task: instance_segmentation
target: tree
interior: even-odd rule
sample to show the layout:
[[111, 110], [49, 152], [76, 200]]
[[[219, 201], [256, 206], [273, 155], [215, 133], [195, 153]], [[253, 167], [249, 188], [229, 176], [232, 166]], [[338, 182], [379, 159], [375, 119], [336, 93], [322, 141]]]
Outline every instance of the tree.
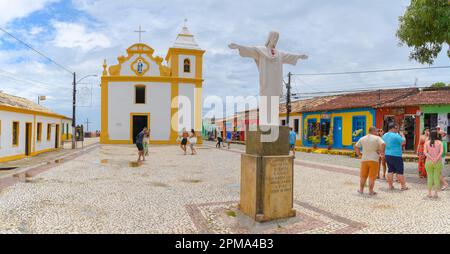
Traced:
[[[450, 45], [450, 2], [447, 0], [411, 0], [411, 4], [407, 9], [404, 15], [399, 18], [399, 28], [396, 34], [400, 41], [400, 45], [406, 45], [413, 48], [410, 54], [410, 60], [415, 60], [423, 64], [432, 64], [442, 49], [445, 44]], [[447, 54], [450, 59], [450, 49], [448, 49]]]
[[439, 88], [446, 87], [446, 84], [443, 82], [439, 82], [432, 84], [431, 87], [435, 88]]

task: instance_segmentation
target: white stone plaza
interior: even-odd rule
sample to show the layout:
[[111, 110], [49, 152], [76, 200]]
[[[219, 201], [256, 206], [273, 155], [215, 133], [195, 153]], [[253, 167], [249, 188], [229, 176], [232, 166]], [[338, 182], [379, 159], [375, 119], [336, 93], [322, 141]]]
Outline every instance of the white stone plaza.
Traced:
[[[297, 217], [260, 224], [241, 214], [236, 207], [239, 201], [240, 157], [243, 147], [235, 144], [230, 150], [213, 148], [213, 143], [205, 142], [196, 156], [184, 155], [178, 146], [151, 146], [149, 159], [138, 167], [134, 162], [136, 158], [135, 147], [130, 145], [92, 145], [78, 157], [28, 171], [33, 176], [9, 186], [0, 187], [0, 233], [263, 233], [358, 233], [450, 233], [450, 191], [443, 191], [438, 200], [426, 199], [426, 183], [413, 172], [406, 173], [411, 190], [403, 192], [398, 190], [388, 191], [386, 181], [377, 181], [375, 189], [380, 193], [375, 197], [362, 196], [357, 193], [359, 178], [358, 168], [338, 165], [357, 165], [357, 160], [339, 156], [321, 155], [319, 160], [311, 154], [298, 154], [295, 161], [294, 178], [294, 207], [297, 211]], [[411, 168], [416, 164], [406, 163], [406, 169]]]

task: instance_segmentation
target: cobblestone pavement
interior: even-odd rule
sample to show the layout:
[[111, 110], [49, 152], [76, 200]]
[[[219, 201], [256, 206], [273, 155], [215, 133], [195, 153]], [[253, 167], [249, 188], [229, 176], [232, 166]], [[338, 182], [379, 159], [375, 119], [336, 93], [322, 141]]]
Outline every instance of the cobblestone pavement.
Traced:
[[[17, 167], [13, 170], [0, 170], [0, 178], [8, 176], [24, 170], [24, 169], [40, 164], [45, 164], [57, 160], [62, 157], [78, 152], [82, 149], [82, 143], [78, 141], [77, 149], [71, 150], [71, 142], [64, 142], [63, 148], [56, 151], [43, 153], [36, 156], [14, 161], [0, 163], [0, 168], [4, 168]], [[83, 143], [83, 147], [88, 147], [95, 144], [99, 143], [99, 138], [86, 138]]]
[[[320, 154], [300, 152], [296, 152], [296, 159], [299, 160], [306, 161], [323, 163], [335, 165], [345, 166], [349, 167], [358, 168], [360, 164], [360, 159], [353, 158], [346, 156], [338, 155]], [[418, 175], [417, 170], [417, 162], [405, 162], [405, 174]], [[238, 144], [232, 144], [231, 149], [235, 150], [244, 151], [246, 146]], [[450, 164], [446, 164], [444, 168], [444, 175], [450, 176]], [[206, 140], [205, 145], [211, 146], [215, 146], [215, 143], [207, 141]], [[221, 148], [225, 150], [228, 148]]]
[[268, 223], [256, 223], [242, 215], [237, 209], [239, 198], [240, 150], [215, 149], [203, 146], [196, 156], [184, 156], [177, 146], [151, 146], [149, 159], [141, 165], [135, 165], [136, 153], [134, 146], [119, 145], [113, 146], [98, 146], [70, 161], [53, 165], [44, 172], [5, 188], [0, 188], [0, 233], [450, 233], [450, 191], [441, 193], [438, 200], [427, 200], [425, 183], [418, 181], [410, 183], [411, 190], [403, 192], [387, 190], [385, 181], [377, 182], [378, 196], [359, 195], [356, 191], [359, 179], [355, 168], [339, 166], [335, 163], [295, 161], [294, 195], [297, 217]]

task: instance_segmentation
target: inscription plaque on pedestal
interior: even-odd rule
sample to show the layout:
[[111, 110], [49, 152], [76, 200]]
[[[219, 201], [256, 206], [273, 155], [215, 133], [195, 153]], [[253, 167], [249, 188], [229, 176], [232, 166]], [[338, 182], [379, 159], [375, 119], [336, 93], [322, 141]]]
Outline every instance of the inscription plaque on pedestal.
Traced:
[[[262, 222], [296, 216], [293, 209], [293, 158], [288, 152], [284, 155], [266, 155], [271, 150], [263, 149], [254, 149], [254, 151], [258, 150], [265, 154], [241, 154], [241, 177], [240, 208], [241, 212], [253, 218], [257, 221]], [[276, 144], [263, 144], [267, 147], [274, 146], [278, 146], [275, 153], [285, 150], [285, 147], [279, 146], [289, 146], [289, 143], [280, 142]]]

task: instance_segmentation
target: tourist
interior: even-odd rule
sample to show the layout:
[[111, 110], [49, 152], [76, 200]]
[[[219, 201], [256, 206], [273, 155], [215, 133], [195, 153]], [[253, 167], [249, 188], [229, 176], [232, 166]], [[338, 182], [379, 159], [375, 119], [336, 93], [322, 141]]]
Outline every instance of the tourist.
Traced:
[[[384, 157], [385, 149], [385, 143], [382, 138], [377, 135], [377, 131], [376, 127], [369, 127], [369, 134], [363, 137], [356, 143], [355, 148], [356, 154], [361, 158], [360, 175], [360, 187], [358, 191], [360, 194], [364, 194], [364, 188], [368, 177], [369, 179], [369, 195], [375, 195], [377, 194], [374, 190], [375, 183], [379, 169], [379, 158]], [[361, 157], [361, 147], [363, 152]]]
[[230, 147], [232, 139], [233, 133], [231, 132], [227, 132], [226, 141], [228, 150], [229, 148], [230, 150]]
[[191, 150], [191, 154], [193, 155], [197, 154], [197, 152], [195, 148], [196, 147], [194, 147], [197, 142], [197, 139], [196, 134], [194, 130], [195, 129], [192, 129], [190, 134], [189, 137], [189, 145]]
[[217, 139], [216, 148], [221, 148], [222, 146], [223, 138], [222, 140], [222, 135], [221, 131], [219, 135], [218, 133]]
[[[386, 172], [387, 168], [386, 161], [384, 156], [380, 156], [379, 161], [379, 167], [378, 172], [377, 179], [381, 179], [380, 178], [381, 165], [383, 168], [383, 179], [386, 180]], [[384, 133], [383, 129], [379, 129], [378, 131], [378, 135], [381, 139], [383, 137]]]
[[184, 153], [185, 156], [187, 153], [187, 146], [186, 148], [187, 144], [189, 135], [187, 131], [185, 130], [183, 130], [181, 138], [181, 144], [180, 146]]
[[149, 154], [148, 149], [150, 141], [150, 130], [148, 130], [145, 135], [143, 140], [144, 152], [145, 156], [148, 156]]
[[141, 161], [141, 157], [142, 157], [142, 161], [145, 161], [144, 146], [143, 144], [144, 140], [144, 136], [145, 136], [147, 132], [147, 128], [144, 128], [136, 137], [136, 145], [138, 149], [138, 158], [137, 162], [139, 163]]
[[425, 148], [424, 152], [426, 157], [426, 163], [425, 165], [428, 177], [427, 176], [428, 190], [428, 197], [430, 198], [434, 197], [431, 195], [433, 186], [435, 189], [435, 193], [434, 198], [438, 198], [438, 193], [440, 186], [440, 179], [442, 168], [442, 162], [441, 155], [442, 157], [443, 147], [441, 142], [439, 139], [437, 130], [432, 130], [430, 134], [430, 139], [425, 144]]
[[393, 177], [395, 173], [401, 185], [401, 190], [404, 191], [410, 189], [406, 185], [404, 174], [404, 165], [402, 155], [402, 147], [406, 142], [405, 136], [403, 132], [399, 132], [399, 126], [395, 124], [390, 124], [388, 133], [383, 135], [383, 140], [386, 144], [385, 155], [386, 162], [388, 167], [388, 175], [387, 179], [389, 187], [389, 189], [394, 190], [393, 181]]
[[418, 168], [419, 176], [420, 178], [424, 178], [426, 177], [426, 173], [425, 166], [426, 157], [424, 153], [424, 146], [426, 142], [427, 141], [428, 141], [430, 133], [428, 128], [425, 128], [423, 132], [419, 139], [419, 144], [417, 149], [418, 161]]
[[292, 151], [294, 159], [295, 159], [295, 150], [296, 138], [296, 134], [292, 127], [290, 127], [289, 138], [289, 142], [290, 150]]
[[447, 151], [447, 137], [446, 133], [442, 130], [441, 130], [439, 126], [437, 128], [438, 132], [438, 136], [440, 140], [442, 143], [443, 148], [442, 159], [442, 163], [443, 167], [440, 178], [441, 183], [442, 187], [442, 191], [446, 190], [449, 186], [449, 185], [445, 179], [445, 175], [446, 175], [444, 171], [445, 162], [445, 158]]

